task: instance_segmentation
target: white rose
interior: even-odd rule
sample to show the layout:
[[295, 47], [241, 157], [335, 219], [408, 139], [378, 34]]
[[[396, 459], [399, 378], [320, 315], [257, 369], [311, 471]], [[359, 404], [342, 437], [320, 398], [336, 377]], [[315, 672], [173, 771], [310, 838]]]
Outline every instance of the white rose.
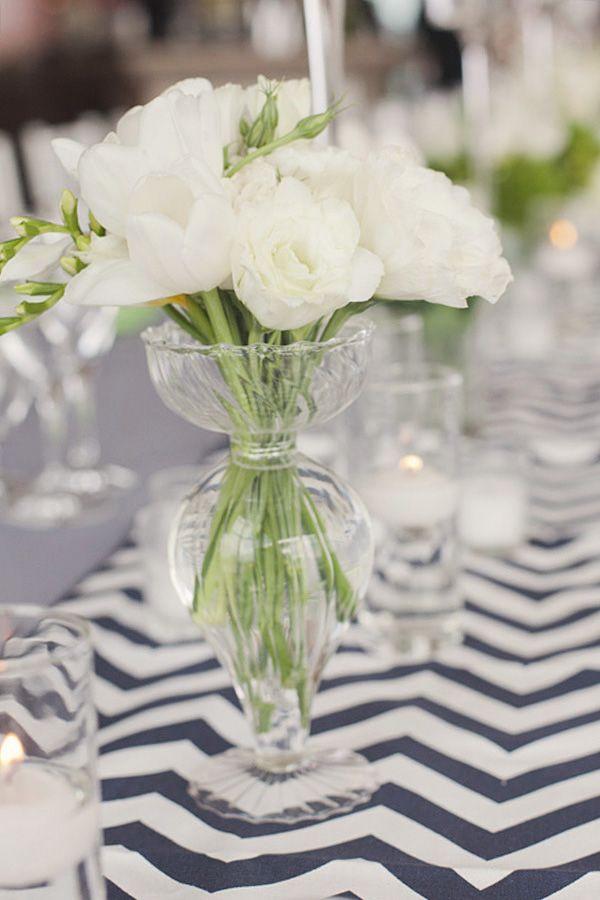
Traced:
[[468, 190], [454, 185], [444, 174], [413, 164], [408, 156], [387, 150], [370, 155], [357, 175], [355, 183], [355, 210], [361, 226], [361, 243], [383, 260], [384, 276], [376, 292], [379, 297], [401, 300], [419, 299], [455, 307], [466, 307], [468, 297], [479, 296], [495, 303], [512, 279], [508, 263], [502, 257], [502, 249], [493, 220], [472, 206]]
[[351, 207], [347, 202], [334, 198], [317, 199], [307, 185], [293, 178], [284, 177], [268, 199], [242, 207], [232, 254], [233, 283], [237, 294], [265, 328], [284, 330], [298, 328], [315, 321], [352, 301], [363, 301], [371, 298], [382, 276], [382, 265], [378, 258], [360, 246], [360, 228]]
[[333, 147], [320, 148], [306, 141], [283, 148], [268, 156], [269, 163], [283, 176], [291, 176], [308, 185], [314, 195], [320, 198], [334, 197], [352, 201], [355, 175], [360, 167], [360, 161], [348, 151]]
[[240, 210], [244, 205], [257, 203], [268, 199], [273, 195], [279, 180], [277, 169], [269, 161], [270, 157], [256, 159], [252, 164], [243, 167], [230, 181], [230, 185], [232, 201], [235, 211]]

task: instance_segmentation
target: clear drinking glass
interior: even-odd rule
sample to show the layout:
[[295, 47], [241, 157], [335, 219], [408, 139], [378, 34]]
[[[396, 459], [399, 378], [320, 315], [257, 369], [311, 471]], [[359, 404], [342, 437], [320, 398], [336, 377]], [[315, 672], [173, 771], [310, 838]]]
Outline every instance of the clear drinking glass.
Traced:
[[[401, 314], [390, 304], [380, 304], [370, 311], [369, 319], [376, 326], [373, 335], [371, 357], [366, 379], [366, 392], [329, 425], [329, 439], [335, 453], [328, 458], [318, 455], [307, 443], [301, 446], [302, 451], [330, 466], [330, 459], [336, 459], [336, 468], [347, 478], [351, 477], [355, 467], [355, 446], [352, 436], [362, 431], [364, 426], [365, 396], [370, 393], [369, 384], [387, 379], [391, 370], [401, 364], [405, 371], [420, 370], [425, 360], [424, 320], [422, 316], [413, 313]], [[312, 429], [304, 437], [310, 440]]]
[[363, 385], [369, 353], [370, 325], [351, 325], [338, 337], [325, 342], [300, 342], [288, 345], [202, 346], [170, 324], [144, 332], [151, 377], [166, 405], [196, 425], [231, 434], [230, 454], [204, 477], [183, 503], [170, 539], [173, 577], [180, 596], [230, 675], [250, 728], [253, 749], [233, 749], [207, 761], [189, 789], [196, 802], [220, 814], [254, 822], [319, 820], [366, 802], [378, 784], [375, 774], [364, 758], [348, 749], [313, 751], [307, 744], [313, 700], [325, 665], [337, 647], [366, 589], [372, 565], [372, 541], [367, 511], [352, 489], [332, 472], [297, 452], [296, 433], [305, 426], [322, 424], [351, 403]]
[[431, 649], [441, 644], [459, 640], [458, 546], [456, 520], [459, 493], [458, 454], [462, 407], [462, 376], [455, 370], [425, 363], [418, 367], [395, 366], [389, 370], [385, 379], [372, 381], [358, 403], [362, 425], [353, 429], [353, 465], [350, 477], [374, 518], [377, 544], [375, 568], [362, 617], [365, 624], [384, 640], [401, 650]]
[[40, 900], [101, 900], [105, 895], [100, 862], [99, 794], [96, 767], [96, 719], [92, 696], [93, 655], [87, 623], [75, 616], [58, 611], [15, 606], [0, 609], [0, 899], [9, 900], [25, 897]]
[[11, 486], [7, 477], [2, 468], [2, 453], [4, 442], [12, 429], [23, 422], [29, 411], [32, 401], [31, 385], [15, 369], [11, 364], [6, 351], [9, 345], [13, 346], [13, 341], [18, 339], [16, 335], [6, 334], [0, 347], [0, 507], [4, 507], [7, 502]]

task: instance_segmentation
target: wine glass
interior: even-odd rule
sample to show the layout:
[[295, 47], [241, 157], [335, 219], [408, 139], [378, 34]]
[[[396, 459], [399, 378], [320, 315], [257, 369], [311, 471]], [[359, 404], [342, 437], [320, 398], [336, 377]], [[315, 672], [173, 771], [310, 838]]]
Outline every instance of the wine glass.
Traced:
[[10, 362], [10, 349], [19, 339], [15, 334], [8, 334], [3, 337], [0, 347], [0, 507], [4, 508], [10, 491], [10, 481], [2, 471], [2, 449], [10, 431], [24, 421], [29, 411], [32, 400], [32, 393], [31, 386], [25, 378], [21, 377]]
[[100, 464], [101, 449], [98, 434], [94, 384], [98, 361], [111, 349], [114, 342], [117, 310], [113, 308], [80, 308], [65, 303], [59, 305], [40, 318], [37, 324], [22, 331], [19, 365], [28, 364], [35, 386], [35, 404], [40, 423], [44, 460], [42, 471], [11, 503], [10, 518], [29, 527], [49, 527], [109, 513], [124, 494], [133, 488], [137, 480], [134, 473], [120, 466]]

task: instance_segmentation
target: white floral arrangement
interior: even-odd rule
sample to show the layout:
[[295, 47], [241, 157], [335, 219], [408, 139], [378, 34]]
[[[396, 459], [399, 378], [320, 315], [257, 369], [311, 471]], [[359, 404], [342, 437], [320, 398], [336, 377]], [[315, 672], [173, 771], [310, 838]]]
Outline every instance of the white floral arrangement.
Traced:
[[338, 112], [338, 106], [311, 116], [308, 80], [272, 82], [262, 78], [248, 89], [232, 83], [216, 89], [204, 78], [181, 81], [150, 102], [129, 110], [101, 143], [86, 147], [66, 138], [53, 141], [55, 150], [67, 172], [79, 183], [79, 198], [65, 190], [61, 204], [61, 223], [23, 216], [11, 220], [18, 236], [0, 244], [0, 282], [5, 286], [0, 313], [0, 334], [29, 322], [59, 301], [82, 305], [158, 305], [185, 330], [205, 344], [319, 340], [333, 336], [347, 318], [376, 299], [419, 300], [462, 308], [475, 295], [495, 303], [512, 278], [493, 221], [472, 206], [468, 192], [440, 173], [424, 167], [409, 150], [391, 147], [358, 159], [348, 152], [314, 142]]
[[[341, 626], [353, 618], [362, 588], [341, 561], [294, 453], [282, 464], [256, 465], [256, 457], [272, 456], [280, 444], [293, 441], [299, 419], [312, 421], [320, 406], [315, 387], [320, 367], [345, 341], [338, 333], [346, 321], [379, 298], [425, 301], [463, 308], [474, 295], [496, 302], [512, 278], [492, 220], [472, 206], [468, 192], [422, 164], [406, 149], [390, 148], [361, 158], [314, 142], [337, 113], [337, 107], [311, 116], [307, 81], [275, 83], [262, 80], [248, 90], [233, 84], [215, 90], [202, 78], [179, 83], [148, 104], [129, 110], [103, 142], [87, 148], [71, 141], [57, 140], [54, 147], [68, 172], [78, 181], [81, 202], [68, 190], [62, 195], [60, 224], [25, 216], [12, 220], [18, 236], [0, 245], [1, 280], [9, 293], [0, 321], [0, 334], [30, 322], [60, 301], [80, 305], [158, 305], [187, 335], [167, 328], [178, 361], [194, 367], [192, 380], [171, 372], [177, 395], [209, 396], [211, 416], [226, 420], [236, 452], [214, 475], [221, 479], [214, 505], [204, 517], [207, 541], [193, 558], [194, 578], [187, 601], [195, 619], [221, 650], [224, 632], [233, 636], [232, 665], [259, 733], [268, 733], [277, 723], [275, 696], [295, 697], [302, 728], [308, 728], [315, 680], [306, 628], [308, 610], [314, 609], [317, 579], [321, 614]], [[216, 388], [203, 363], [209, 357], [214, 365]]]

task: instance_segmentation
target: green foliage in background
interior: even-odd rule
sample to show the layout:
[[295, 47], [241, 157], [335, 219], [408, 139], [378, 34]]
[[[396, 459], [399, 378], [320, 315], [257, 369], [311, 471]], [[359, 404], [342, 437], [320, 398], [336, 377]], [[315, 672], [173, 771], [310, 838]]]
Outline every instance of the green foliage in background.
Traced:
[[[525, 233], [534, 229], [540, 205], [546, 201], [557, 200], [571, 196], [586, 187], [600, 158], [600, 142], [593, 131], [585, 125], [575, 123], [570, 126], [566, 147], [557, 155], [550, 158], [537, 158], [520, 154], [515, 154], [502, 160], [491, 176], [492, 209], [496, 217], [504, 224]], [[471, 162], [465, 153], [450, 160], [429, 160], [431, 167], [443, 172], [455, 182], [468, 184], [473, 175]]]
[[521, 155], [512, 156], [503, 161], [495, 172], [493, 179], [494, 213], [505, 224], [522, 229], [527, 228], [534, 217], [538, 204], [543, 200], [565, 198], [585, 188], [600, 157], [600, 142], [591, 130], [581, 124], [575, 124], [570, 127], [567, 145], [558, 156], [548, 159], [538, 159]]

